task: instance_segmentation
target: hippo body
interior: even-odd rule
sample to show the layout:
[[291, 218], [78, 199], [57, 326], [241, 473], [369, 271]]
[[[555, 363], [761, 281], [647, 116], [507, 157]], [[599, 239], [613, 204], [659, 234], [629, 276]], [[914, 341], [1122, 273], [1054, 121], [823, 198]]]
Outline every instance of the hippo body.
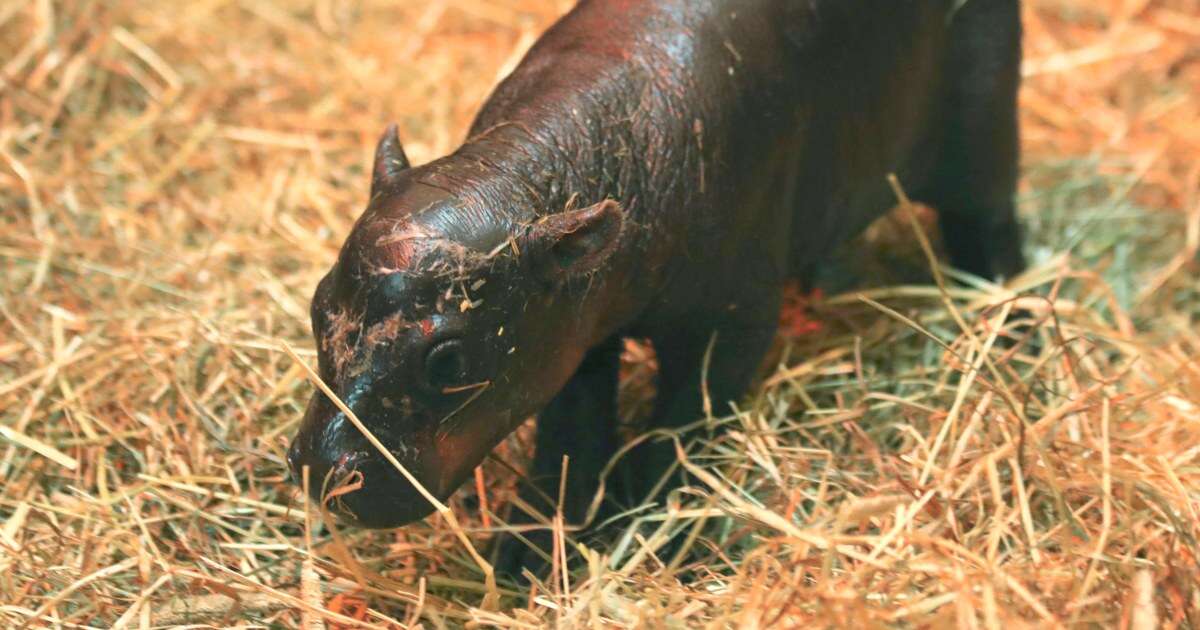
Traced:
[[[1020, 33], [1018, 0], [584, 0], [545, 34], [481, 109], [467, 141], [453, 155], [410, 168], [392, 128], [379, 143], [370, 203], [314, 296], [312, 312], [322, 377], [417, 478], [440, 499], [450, 495], [500, 440], [531, 414], [539, 413], [536, 455], [525, 502], [550, 514], [565, 455], [570, 457], [563, 510], [569, 522], [583, 519], [604, 466], [616, 449], [616, 386], [621, 338], [649, 338], [657, 353], [660, 371], [653, 427], [677, 427], [702, 417], [701, 365], [707, 365], [706, 390], [719, 411], [743, 394], [775, 333], [784, 281], [807, 276], [837, 246], [894, 205], [885, 176], [894, 172], [914, 199], [936, 207], [951, 263], [982, 277], [1009, 277], [1023, 267], [1012, 199], [1017, 175], [1016, 91], [1019, 79]], [[309, 466], [314, 497], [350, 474], [361, 474], [362, 489], [338, 497], [333, 506], [354, 524], [393, 527], [426, 515], [433, 509], [359, 434], [321, 393], [317, 393], [288, 455], [294, 470]], [[645, 445], [635, 459], [645, 486], [624, 489], [633, 497], [652, 486], [675, 459], [670, 442]], [[508, 555], [517, 567], [524, 561], [519, 550]]]

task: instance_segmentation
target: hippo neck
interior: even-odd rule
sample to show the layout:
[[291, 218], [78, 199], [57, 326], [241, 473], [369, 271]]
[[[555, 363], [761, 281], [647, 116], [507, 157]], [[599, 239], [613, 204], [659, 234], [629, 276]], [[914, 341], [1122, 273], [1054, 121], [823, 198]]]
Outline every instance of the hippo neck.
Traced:
[[604, 155], [604, 140], [585, 137], [570, 138], [571, 146], [547, 138], [560, 131], [553, 121], [542, 120], [535, 123], [505, 122], [468, 141], [455, 155], [459, 160], [478, 163], [492, 172], [490, 180], [486, 186], [505, 193], [504, 198], [514, 200], [505, 210], [515, 224], [525, 224], [535, 221], [540, 217], [612, 199], [629, 208], [628, 187], [616, 174], [629, 169], [630, 165]]
[[[540, 217], [613, 199], [621, 204], [627, 215], [627, 227], [608, 263], [588, 276], [571, 302], [577, 309], [585, 343], [594, 344], [624, 328], [653, 295], [653, 273], [645, 267], [646, 236], [637, 215], [644, 200], [631, 186], [633, 167], [604, 156], [604, 142], [595, 138], [573, 137], [574, 146], [568, 150], [561, 142], [547, 140], [562, 128], [546, 129], [555, 122], [543, 120], [535, 124], [516, 122], [500, 124], [473, 138], [439, 164], [432, 176], [442, 188], [452, 189], [459, 202], [455, 204], [456, 223], [474, 224], [476, 234], [488, 234], [477, 242], [478, 246], [494, 240], [497, 246], [509, 236], [516, 236]], [[633, 286], [626, 280], [632, 276], [642, 279]], [[604, 173], [603, 177], [590, 177], [596, 173]]]
[[[668, 212], [663, 209], [699, 207], [712, 192], [703, 179], [712, 176], [713, 143], [703, 140], [704, 110], [713, 107], [709, 99], [689, 98], [681, 77], [660, 72], [665, 67], [681, 72], [693, 52], [694, 38], [682, 36], [688, 29], [672, 20], [671, 50], [625, 54], [641, 45], [633, 41], [598, 42], [588, 36], [578, 10], [550, 31], [513, 73], [500, 84], [479, 113], [467, 142], [448, 158], [445, 172], [459, 181], [449, 186], [472, 197], [468, 203], [513, 234], [543, 216], [612, 199], [622, 204], [627, 224], [610, 262], [591, 279], [583, 300], [599, 306], [594, 336], [603, 337], [620, 330], [657, 297], [668, 282], [676, 252], [687, 249], [687, 212]], [[677, 58], [672, 63], [650, 64], [641, 58], [665, 56]]]

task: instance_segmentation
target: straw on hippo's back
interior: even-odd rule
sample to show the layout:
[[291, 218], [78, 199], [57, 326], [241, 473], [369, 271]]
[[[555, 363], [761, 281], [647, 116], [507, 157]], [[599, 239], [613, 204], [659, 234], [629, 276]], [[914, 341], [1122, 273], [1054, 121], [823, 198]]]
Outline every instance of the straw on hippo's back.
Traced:
[[[1012, 203], [1017, 155], [1015, 106], [1020, 50], [1017, 0], [750, 0], [586, 0], [550, 29], [481, 110], [469, 140], [453, 155], [410, 169], [392, 129], [379, 144], [370, 202], [314, 296], [312, 311], [322, 376], [397, 458], [438, 498], [452, 494], [494, 445], [530, 414], [540, 412], [536, 456], [524, 499], [547, 513], [559, 490], [563, 457], [569, 457], [564, 513], [573, 523], [583, 519], [605, 464], [617, 447], [615, 406], [620, 339], [629, 336], [650, 338], [661, 365], [653, 426], [675, 428], [701, 415], [701, 366], [706, 364], [708, 393], [720, 407], [742, 395], [774, 334], [784, 279], [811, 271], [830, 250], [893, 205], [885, 176], [895, 172], [915, 198], [937, 207], [951, 262], [978, 275], [1010, 276], [1023, 266]], [[430, 513], [431, 507], [321, 394], [315, 394], [289, 454], [294, 469], [311, 466], [314, 496], [353, 473], [362, 474], [362, 489], [337, 497], [335, 507], [350, 520], [366, 526], [397, 526]], [[636, 455], [638, 471], [624, 490], [633, 497], [653, 486], [674, 459], [670, 443], [653, 443]], [[506, 553], [510, 569], [525, 563], [527, 551], [513, 544]]]

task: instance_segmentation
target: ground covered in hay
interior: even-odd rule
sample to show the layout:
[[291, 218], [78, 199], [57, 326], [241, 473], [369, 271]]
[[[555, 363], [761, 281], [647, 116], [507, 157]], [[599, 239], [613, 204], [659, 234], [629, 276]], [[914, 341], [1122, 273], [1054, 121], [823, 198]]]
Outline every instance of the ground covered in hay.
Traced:
[[[282, 454], [312, 387], [282, 343], [312, 361], [306, 300], [365, 201], [369, 157], [378, 132], [396, 119], [415, 162], [452, 150], [487, 91], [567, 3], [525, 0], [341, 1], [208, 0], [184, 3], [11, 0], [0, 3], [0, 585], [0, 623], [7, 627], [147, 627], [176, 625], [504, 627], [587, 626], [644, 627], [1200, 627], [1200, 331], [1200, 46], [1200, 9], [1194, 0], [1028, 0], [1022, 210], [1033, 268], [1005, 288], [930, 270], [913, 231], [929, 225], [927, 212], [901, 210], [867, 236], [877, 256], [831, 279], [821, 300], [794, 300], [763, 385], [744, 400], [724, 438], [680, 455], [701, 483], [644, 508], [605, 548], [589, 549], [566, 537], [573, 563], [529, 589], [492, 582], [445, 521], [437, 519], [392, 532], [327, 531], [286, 477]], [[487, 549], [527, 451], [528, 431], [505, 444], [450, 505], [474, 547]], [[631, 344], [623, 390], [634, 413], [647, 396], [653, 357]], [[662, 544], [676, 531], [685, 536], [686, 555]], [[879, 279], [906, 266], [916, 270], [897, 285]]]

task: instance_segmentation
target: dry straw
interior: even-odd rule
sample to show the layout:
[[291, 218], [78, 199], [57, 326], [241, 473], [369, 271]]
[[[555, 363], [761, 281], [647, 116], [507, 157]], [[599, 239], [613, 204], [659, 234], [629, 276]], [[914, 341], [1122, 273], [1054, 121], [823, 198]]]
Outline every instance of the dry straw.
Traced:
[[[526, 587], [496, 582], [484, 556], [503, 521], [530, 448], [530, 428], [519, 430], [431, 520], [389, 533], [334, 529], [286, 478], [284, 450], [312, 390], [307, 298], [364, 203], [373, 138], [394, 118], [416, 163], [452, 150], [486, 93], [566, 4], [518, 0], [344, 1], [214, 0], [184, 3], [0, 0], [0, 541], [0, 617], [5, 627], [146, 627], [253, 624], [287, 627], [948, 627], [1200, 627], [1200, 367], [1198, 252], [1200, 248], [1200, 15], [1193, 0], [1025, 0], [1026, 84], [1021, 96], [1025, 160], [1021, 207], [1034, 266], [1003, 288], [928, 264], [930, 213], [911, 207], [878, 226], [826, 275], [827, 298], [789, 305], [787, 328], [822, 332], [782, 335], [762, 383], [731, 413], [697, 420], [727, 425], [722, 438], [677, 448], [696, 484], [642, 506], [591, 538], [551, 514], [553, 572]], [[652, 383], [653, 353], [631, 343], [620, 388], [625, 415], [643, 417]]]

